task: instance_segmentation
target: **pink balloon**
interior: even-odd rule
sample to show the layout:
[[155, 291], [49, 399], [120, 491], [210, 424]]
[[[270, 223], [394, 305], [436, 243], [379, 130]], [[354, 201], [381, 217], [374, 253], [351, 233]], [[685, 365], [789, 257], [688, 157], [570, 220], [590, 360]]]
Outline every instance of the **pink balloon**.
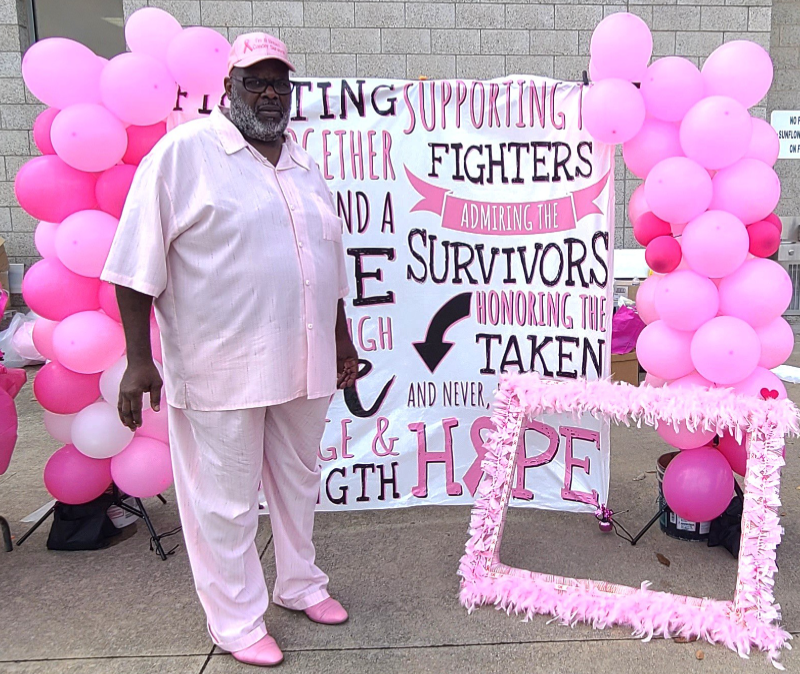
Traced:
[[660, 236], [668, 236], [672, 234], [670, 224], [660, 219], [651, 212], [644, 212], [636, 221], [633, 228], [634, 236], [638, 243], [646, 247], [652, 240]]
[[742, 40], [735, 40], [721, 44], [706, 60], [702, 69], [702, 74], [706, 95], [718, 95], [729, 96], [736, 99], [746, 108], [750, 108], [762, 100], [770, 88], [773, 77], [773, 66], [769, 55], [764, 48], [753, 42]]
[[73, 505], [86, 503], [97, 498], [107, 490], [112, 481], [110, 459], [101, 460], [89, 458], [81, 453], [72, 445], [65, 445], [51, 456], [44, 469], [44, 484], [50, 494], [60, 502]]
[[726, 510], [733, 496], [734, 482], [733, 472], [725, 457], [713, 448], [701, 447], [688, 451], [679, 453], [668, 465], [663, 478], [663, 493], [668, 506], [680, 517], [688, 521], [697, 522], [705, 522], [713, 520]]
[[627, 142], [639, 133], [645, 121], [645, 111], [644, 102], [638, 89], [630, 82], [620, 79], [604, 79], [591, 85], [585, 94], [583, 104], [583, 118], [587, 129], [592, 136], [598, 140], [610, 144], [618, 144]]
[[122, 326], [111, 318], [98, 311], [87, 311], [69, 316], [59, 323], [53, 334], [53, 344], [58, 361], [70, 370], [83, 374], [100, 373], [119, 359], [125, 350], [125, 340]]
[[747, 151], [745, 157], [759, 160], [771, 167], [776, 163], [780, 149], [780, 141], [777, 133], [773, 127], [763, 119], [757, 118], [752, 118], [752, 137]]
[[643, 383], [646, 385], [658, 388], [665, 386], [667, 384], [666, 380], [656, 377], [648, 373], [645, 378]]
[[138, 165], [141, 161], [153, 148], [158, 141], [167, 133], [166, 122], [160, 122], [156, 124], [148, 126], [131, 126], [127, 128], [128, 140], [128, 148], [123, 159], [124, 164]]
[[631, 82], [641, 82], [646, 72], [653, 48], [653, 38], [647, 25], [639, 16], [624, 12], [609, 15], [598, 24], [592, 35], [590, 46], [591, 59], [597, 75], [596, 79], [617, 78]]
[[182, 30], [181, 24], [172, 15], [165, 11], [154, 7], [145, 7], [134, 12], [128, 19], [125, 25], [125, 36], [127, 44], [132, 52], [145, 54], [155, 58], [166, 64], [169, 44]]
[[734, 436], [724, 432], [720, 437], [718, 450], [726, 459], [734, 472], [742, 476], [746, 474], [747, 452], [746, 448], [747, 438], [746, 434], [743, 438], [742, 442], [737, 442]]
[[710, 320], [697, 330], [691, 342], [691, 358], [698, 373], [716, 384], [729, 385], [747, 378], [757, 367], [761, 354], [761, 345], [755, 331], [751, 326], [740, 319], [728, 316], [720, 316]]
[[85, 277], [99, 278], [104, 266], [117, 229], [118, 220], [103, 211], [91, 210], [76, 213], [70, 216], [60, 224], [56, 236], [56, 248], [59, 259], [70, 271]]
[[145, 408], [142, 413], [142, 420], [143, 424], [136, 432], [136, 437], [148, 437], [159, 441], [168, 444], [169, 440], [167, 412], [163, 409], [157, 413], [150, 408]]
[[52, 342], [53, 333], [59, 322], [40, 317], [36, 319], [33, 330], [33, 341], [36, 349], [46, 360], [55, 360], [55, 353]]
[[757, 367], [753, 373], [747, 378], [733, 385], [734, 392], [740, 395], [748, 396], [760, 399], [765, 399], [764, 393], [770, 393], [770, 398], [774, 395], [770, 392], [777, 392], [779, 400], [787, 398], [787, 391], [782, 381], [772, 372], [762, 367]]
[[209, 28], [203, 27], [191, 27], [185, 29], [171, 40], [168, 48], [167, 61], [171, 74], [183, 90], [190, 92], [204, 92], [217, 90], [228, 74], [227, 60], [230, 50], [230, 44], [221, 34]]
[[116, 297], [116, 288], [113, 284], [101, 281], [99, 289], [98, 297], [100, 308], [110, 317], [116, 321], [121, 323], [121, 316], [118, 303]]
[[737, 271], [723, 279], [719, 287], [720, 297], [720, 310], [724, 315], [740, 318], [756, 328], [766, 325], [785, 312], [791, 301], [793, 290], [792, 281], [784, 268], [775, 261], [764, 259], [753, 259], [745, 262]]
[[169, 448], [165, 443], [148, 437], [135, 437], [125, 450], [111, 459], [111, 473], [114, 481], [121, 491], [128, 495], [140, 498], [150, 498], [156, 496], [166, 490], [172, 484], [173, 479]]
[[636, 294], [636, 310], [642, 320], [647, 324], [660, 320], [655, 305], [655, 293], [658, 285], [662, 277], [653, 275], [640, 284], [639, 288]]
[[177, 84], [165, 65], [152, 56], [140, 53], [123, 53], [113, 58], [103, 71], [100, 85], [103, 103], [107, 108], [125, 122], [139, 126], [153, 125], [166, 119], [174, 107], [177, 93]]
[[770, 370], [777, 367], [787, 361], [793, 351], [795, 339], [792, 327], [784, 318], [780, 317], [756, 329], [761, 345], [761, 357], [759, 361], [759, 366]]
[[700, 71], [691, 61], [680, 57], [672, 56], [659, 59], [650, 65], [644, 78], [641, 83], [641, 91], [649, 114], [654, 118], [670, 122], [680, 122], [684, 116], [704, 95], [704, 85]]
[[679, 127], [675, 124], [648, 116], [645, 120], [639, 133], [623, 145], [623, 158], [628, 168], [637, 176], [641, 178], [646, 178], [650, 170], [657, 164], [667, 158], [678, 156], [683, 156], [679, 135]]
[[664, 277], [659, 283], [655, 292], [655, 307], [661, 319], [670, 327], [675, 329], [694, 332], [702, 325], [716, 316], [719, 308], [719, 299], [717, 287], [707, 278], [692, 271], [676, 271]]
[[75, 169], [88, 172], [103, 171], [120, 162], [127, 148], [127, 137], [124, 125], [103, 106], [95, 104], [78, 104], [61, 111], [53, 122], [51, 133], [52, 143], [59, 157]]
[[70, 271], [56, 257], [37, 262], [29, 269], [23, 280], [22, 287], [23, 296], [28, 306], [38, 315], [53, 321], [60, 321], [72, 314], [78, 312], [99, 309], [98, 295], [100, 281], [78, 275]]
[[762, 220], [772, 213], [779, 201], [781, 192], [780, 181], [774, 170], [762, 162], [755, 159], [745, 158], [731, 166], [720, 170], [713, 178], [713, 198], [709, 208], [720, 210], [726, 210], [734, 214], [747, 225]]
[[72, 424], [76, 415], [72, 414], [68, 415], [60, 415], [44, 410], [43, 417], [45, 428], [50, 435], [55, 439], [65, 444], [71, 444], [71, 432]]
[[636, 347], [638, 359], [647, 372], [659, 378], [670, 381], [687, 375], [694, 371], [691, 356], [692, 333], [688, 332], [675, 330], [666, 325], [664, 321], [658, 320], [646, 326], [638, 338]]
[[704, 98], [688, 111], [680, 126], [680, 143], [685, 155], [706, 168], [716, 170], [732, 165], [744, 157], [750, 145], [752, 137], [752, 121], [747, 109], [734, 99], [722, 96], [710, 96]]
[[681, 247], [680, 243], [673, 237], [668, 235], [656, 237], [648, 244], [645, 253], [645, 258], [648, 265], [655, 273], [666, 274], [676, 270], [681, 263], [682, 258]]
[[35, 144], [41, 153], [45, 155], [51, 155], [56, 154], [50, 136], [53, 121], [60, 111], [54, 108], [48, 108], [39, 114], [33, 124], [33, 136]]
[[764, 220], [752, 224], [747, 227], [747, 231], [749, 239], [749, 252], [756, 257], [767, 258], [773, 255], [779, 250], [781, 238], [781, 231], [777, 230], [772, 223]]
[[643, 183], [636, 188], [631, 196], [628, 207], [628, 215], [631, 226], [645, 213], [650, 210], [646, 202]]
[[711, 278], [720, 278], [731, 274], [743, 264], [746, 259], [749, 247], [749, 238], [747, 230], [739, 219], [725, 211], [711, 210], [702, 214], [690, 222], [683, 231], [681, 242], [684, 257], [691, 268], [698, 273]]
[[650, 172], [645, 182], [645, 196], [651, 211], [661, 219], [671, 223], [681, 223], [688, 222], [707, 210], [712, 200], [712, 181], [707, 171], [697, 163], [685, 157], [672, 157], [657, 164]]
[[35, 377], [33, 387], [34, 394], [37, 400], [43, 408], [53, 413], [62, 415], [75, 414], [98, 399], [100, 395], [99, 385], [100, 374], [87, 375], [76, 373], [66, 368], [55, 360], [44, 365]]
[[37, 250], [43, 258], [51, 258], [56, 257], [55, 242], [55, 234], [59, 224], [42, 221], [37, 226], [34, 235], [34, 242]]
[[665, 422], [659, 424], [657, 431], [662, 440], [673, 447], [683, 450], [689, 450], [704, 446], [716, 436], [714, 432], [700, 429], [695, 431], [689, 431], [683, 422], [679, 423], [677, 429]]
[[155, 320], [151, 320], [150, 326], [151, 348], [153, 357], [156, 362], [161, 363], [163, 362], [162, 346], [160, 330]]
[[707, 389], [716, 388], [715, 384], [714, 384], [695, 371], [695, 372], [668, 383], [669, 388], [675, 389], [692, 388], [703, 388]]
[[104, 211], [117, 219], [121, 217], [125, 201], [128, 195], [136, 170], [136, 166], [119, 165], [106, 170], [98, 179], [96, 189], [96, 195], [99, 207]]
[[48, 106], [62, 110], [73, 105], [83, 103], [100, 103], [99, 77], [105, 65], [105, 60], [97, 56], [87, 47], [73, 40], [60, 37], [52, 37], [36, 41], [26, 52], [22, 61], [22, 73], [26, 85], [37, 98]]
[[39, 220], [58, 223], [71, 214], [80, 210], [96, 208], [95, 186], [97, 179], [95, 175], [77, 170], [68, 165], [56, 155], [46, 155], [34, 158], [24, 164], [17, 174], [14, 186], [16, 197], [22, 208], [30, 215]]

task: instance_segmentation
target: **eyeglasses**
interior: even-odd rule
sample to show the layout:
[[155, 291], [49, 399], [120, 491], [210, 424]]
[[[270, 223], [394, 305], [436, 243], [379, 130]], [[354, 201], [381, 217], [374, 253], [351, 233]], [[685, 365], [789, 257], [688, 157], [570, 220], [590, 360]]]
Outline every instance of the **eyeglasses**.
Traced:
[[266, 92], [270, 86], [275, 93], [280, 96], [290, 94], [294, 87], [294, 82], [287, 79], [272, 80], [256, 77], [245, 77], [243, 78], [231, 78], [241, 82], [246, 90], [251, 93], [262, 94]]

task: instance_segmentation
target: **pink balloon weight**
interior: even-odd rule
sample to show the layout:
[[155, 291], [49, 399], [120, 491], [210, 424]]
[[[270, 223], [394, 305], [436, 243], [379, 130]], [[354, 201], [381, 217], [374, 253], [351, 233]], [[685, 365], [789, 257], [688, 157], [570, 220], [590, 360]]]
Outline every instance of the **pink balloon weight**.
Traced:
[[716, 388], [714, 384], [695, 371], [695, 372], [668, 383], [669, 387], [674, 389], [693, 388], [703, 388], [707, 389]]
[[665, 321], [658, 320], [646, 326], [638, 338], [636, 347], [638, 359], [646, 371], [656, 377], [670, 381], [687, 375], [694, 371], [691, 356], [692, 333], [675, 330], [666, 325]]
[[59, 224], [42, 221], [37, 226], [34, 235], [34, 242], [37, 250], [43, 258], [52, 258], [57, 256], [55, 245], [55, 234]]
[[98, 311], [75, 313], [60, 322], [53, 335], [53, 344], [58, 361], [72, 371], [84, 374], [100, 373], [119, 359], [125, 350], [125, 340], [122, 326], [111, 318]]
[[683, 450], [689, 450], [704, 446], [716, 436], [714, 432], [700, 429], [695, 431], [689, 431], [685, 424], [681, 421], [676, 428], [665, 423], [659, 424], [657, 431], [662, 440], [673, 447]]
[[749, 148], [752, 137], [752, 121], [747, 109], [734, 99], [722, 96], [711, 96], [704, 98], [691, 108], [684, 118], [680, 126], [680, 144], [686, 156], [708, 169], [717, 170], [733, 164], [744, 157]]
[[55, 360], [55, 353], [52, 342], [53, 333], [59, 322], [40, 317], [36, 319], [33, 330], [33, 342], [36, 349], [42, 356], [48, 360]]
[[158, 141], [167, 133], [166, 122], [160, 122], [149, 126], [131, 126], [127, 128], [128, 140], [128, 147], [123, 159], [124, 164], [138, 165], [141, 161], [153, 148]]
[[[753, 373], [743, 381], [738, 382], [733, 385], [734, 392], [738, 394], [755, 398], [762, 400], [768, 397], [771, 399], [775, 397], [775, 393], [777, 393], [777, 400], [787, 399], [787, 391], [782, 381], [772, 372], [762, 367], [757, 367]], [[765, 392], [768, 396], [764, 396]]]
[[61, 111], [52, 123], [51, 139], [58, 156], [70, 166], [81, 171], [96, 172], [105, 170], [121, 161], [127, 147], [127, 137], [124, 125], [103, 106], [95, 104], [77, 104]]
[[726, 510], [733, 496], [734, 478], [730, 465], [722, 454], [714, 448], [702, 447], [681, 453], [673, 458], [666, 469], [663, 480], [663, 489], [664, 497], [670, 509], [683, 519], [694, 522], [705, 522], [713, 520]]
[[685, 157], [672, 157], [657, 164], [650, 172], [645, 182], [645, 196], [651, 211], [661, 219], [671, 223], [681, 223], [688, 222], [707, 210], [712, 200], [712, 180], [705, 168]]
[[34, 394], [37, 400], [43, 408], [55, 414], [65, 415], [78, 413], [84, 408], [98, 399], [100, 395], [99, 382], [100, 378], [99, 374], [86, 375], [77, 373], [67, 369], [54, 360], [44, 365], [35, 377], [33, 387]]
[[628, 207], [628, 215], [631, 226], [642, 216], [642, 215], [650, 210], [646, 202], [643, 183], [636, 188], [631, 196]]
[[168, 444], [169, 440], [167, 412], [163, 409], [157, 413], [150, 408], [145, 408], [142, 413], [142, 425], [136, 432], [136, 437], [148, 437], [159, 441]]
[[48, 106], [62, 110], [73, 105], [83, 103], [100, 103], [100, 76], [106, 61], [97, 56], [87, 47], [73, 40], [60, 37], [49, 37], [35, 42], [26, 52], [22, 61], [22, 72], [25, 83], [32, 93], [41, 101]]
[[60, 111], [55, 108], [48, 108], [39, 114], [33, 124], [33, 136], [35, 144], [41, 153], [45, 155], [51, 155], [56, 154], [50, 136], [53, 121]]
[[655, 292], [655, 307], [661, 319], [671, 328], [693, 332], [705, 323], [716, 316], [719, 308], [719, 299], [717, 287], [707, 278], [692, 271], [676, 271], [664, 277], [659, 283]]
[[618, 144], [627, 142], [639, 133], [645, 121], [645, 109], [643, 100], [639, 91], [634, 85], [627, 81], [619, 79], [604, 79], [593, 84], [585, 94], [583, 104], [583, 119], [590, 134], [599, 141], [611, 144]]
[[739, 219], [724, 211], [711, 210], [702, 214], [690, 222], [683, 231], [681, 242], [684, 257], [693, 271], [711, 278], [721, 278], [732, 273], [742, 265], [746, 259], [749, 247], [749, 238], [747, 230]]
[[70, 271], [85, 277], [99, 278], [105, 264], [119, 221], [104, 211], [92, 210], [79, 212], [70, 216], [60, 224], [56, 236], [56, 248], [59, 259]]
[[763, 119], [757, 118], [752, 118], [752, 137], [747, 151], [744, 157], [758, 160], [772, 167], [777, 161], [780, 149], [780, 141], [777, 133], [773, 127]]
[[37, 219], [57, 223], [76, 211], [96, 208], [95, 186], [97, 179], [96, 175], [74, 169], [57, 156], [52, 154], [34, 158], [24, 164], [17, 174], [14, 186], [16, 197], [21, 206], [28, 214]]
[[726, 459], [734, 472], [742, 476], [746, 475], [747, 453], [746, 446], [747, 440], [747, 436], [743, 437], [742, 442], [737, 442], [734, 436], [724, 432], [720, 437], [718, 450]]
[[724, 315], [740, 318], [755, 327], [764, 326], [783, 314], [790, 304], [793, 292], [792, 281], [785, 269], [775, 261], [764, 259], [753, 259], [745, 262], [737, 271], [723, 279], [719, 287], [720, 297], [720, 310]]
[[701, 71], [707, 96], [720, 95], [736, 98], [746, 109], [752, 107], [764, 98], [770, 88], [773, 77], [773, 66], [769, 55], [764, 48], [753, 42], [742, 40], [734, 40], [721, 45], [708, 57]]
[[100, 308], [110, 317], [116, 321], [121, 323], [121, 316], [118, 303], [116, 297], [116, 288], [113, 284], [101, 281], [99, 289], [98, 297]]
[[128, 195], [136, 170], [136, 166], [124, 165], [119, 165], [106, 170], [98, 179], [96, 189], [96, 195], [99, 208], [117, 219], [121, 217], [125, 201]]
[[761, 357], [759, 361], [759, 366], [770, 370], [779, 366], [786, 362], [793, 352], [795, 339], [792, 327], [784, 318], [780, 317], [756, 329], [761, 345]]
[[673, 237], [664, 235], [653, 239], [647, 246], [645, 253], [645, 258], [648, 265], [654, 272], [662, 274], [667, 274], [677, 269], [681, 263], [682, 258], [681, 247], [680, 243]]
[[660, 236], [668, 236], [672, 234], [670, 224], [662, 220], [650, 212], [644, 212], [634, 224], [633, 231], [637, 242], [646, 247], [652, 240]]
[[773, 255], [779, 250], [781, 238], [781, 231], [777, 230], [772, 223], [765, 220], [751, 224], [747, 227], [747, 231], [749, 239], [749, 251], [754, 257], [767, 258]]
[[44, 484], [50, 494], [57, 500], [66, 504], [77, 505], [89, 502], [103, 494], [111, 484], [112, 480], [110, 459], [101, 460], [90, 458], [82, 454], [72, 445], [66, 445], [52, 454], [44, 469]]
[[230, 43], [219, 33], [207, 27], [191, 27], [185, 29], [171, 40], [168, 48], [167, 61], [171, 74], [183, 90], [190, 92], [204, 92], [217, 90], [228, 74], [227, 61], [230, 50]]
[[53, 321], [60, 321], [72, 314], [83, 311], [99, 309], [98, 293], [99, 289], [99, 280], [81, 276], [70, 271], [58, 259], [50, 258], [38, 262], [29, 269], [23, 280], [22, 293], [27, 305], [38, 315]]
[[647, 117], [639, 133], [623, 145], [623, 158], [628, 168], [639, 178], [646, 178], [651, 169], [660, 162], [670, 157], [683, 156], [679, 135], [679, 127], [675, 124], [651, 117]]
[[644, 78], [653, 48], [653, 41], [649, 26], [639, 17], [631, 13], [623, 12], [609, 15], [598, 24], [592, 35], [590, 45], [591, 60], [599, 79], [617, 78], [631, 82], [639, 82]]
[[166, 119], [175, 105], [177, 84], [165, 65], [152, 56], [140, 53], [123, 53], [113, 58], [103, 71], [101, 78], [101, 92], [104, 105], [120, 119], [130, 124], [141, 126], [153, 125]]
[[697, 330], [691, 342], [691, 358], [698, 373], [710, 381], [722, 385], [729, 385], [747, 378], [757, 367], [761, 354], [761, 346], [757, 335], [751, 326], [740, 319], [728, 316], [719, 316], [709, 321]]
[[755, 159], [745, 158], [729, 167], [720, 170], [713, 178], [713, 198], [709, 207], [716, 210], [726, 210], [735, 215], [747, 225], [762, 220], [772, 213], [779, 201], [781, 192], [780, 181], [774, 170], [766, 164]]
[[684, 58], [674, 56], [659, 59], [650, 65], [641, 83], [641, 91], [649, 114], [654, 118], [669, 122], [680, 122], [684, 116], [704, 95], [704, 85], [700, 71], [692, 62]]
[[662, 277], [653, 275], [640, 284], [639, 288], [636, 294], [636, 310], [643, 322], [650, 324], [660, 319], [655, 305], [655, 293], [658, 285]]
[[161, 9], [153, 7], [145, 7], [134, 12], [128, 19], [125, 25], [125, 34], [126, 42], [132, 52], [145, 54], [155, 58], [166, 64], [169, 44], [182, 30], [181, 24], [169, 13]]
[[172, 483], [173, 479], [169, 448], [165, 443], [148, 437], [135, 437], [125, 450], [111, 459], [111, 474], [116, 485], [126, 494], [140, 498], [149, 498], [154, 497], [166, 490]]

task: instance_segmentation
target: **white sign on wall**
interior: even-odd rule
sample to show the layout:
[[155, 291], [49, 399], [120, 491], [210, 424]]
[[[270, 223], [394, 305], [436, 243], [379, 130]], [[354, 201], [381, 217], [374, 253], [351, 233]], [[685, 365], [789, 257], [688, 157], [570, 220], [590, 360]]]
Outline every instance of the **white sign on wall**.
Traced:
[[780, 144], [779, 159], [800, 159], [800, 110], [793, 111], [773, 111], [771, 114], [771, 124], [778, 134]]

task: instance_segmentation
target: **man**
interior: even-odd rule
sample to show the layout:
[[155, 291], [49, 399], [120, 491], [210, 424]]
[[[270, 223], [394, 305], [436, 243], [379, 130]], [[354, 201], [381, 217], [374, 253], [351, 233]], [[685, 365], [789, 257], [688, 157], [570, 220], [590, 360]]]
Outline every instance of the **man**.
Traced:
[[327, 594], [327, 576], [316, 567], [312, 533], [319, 482], [317, 455], [330, 399], [336, 389], [354, 384], [358, 357], [347, 330], [343, 299], [347, 294], [341, 226], [324, 179], [311, 157], [284, 134], [290, 117], [292, 83], [286, 45], [270, 35], [255, 33], [238, 37], [231, 51], [225, 85], [230, 109], [216, 108], [209, 118], [185, 124], [164, 137], [138, 168], [102, 278], [115, 284], [128, 347], [128, 367], [121, 384], [119, 407], [122, 422], [132, 430], [141, 425], [142, 394], [149, 393], [153, 409], [159, 409], [162, 384], [151, 354], [149, 323], [153, 297], [163, 343], [165, 383], [176, 494], [192, 571], [213, 641], [240, 661], [263, 666], [279, 664], [284, 657], [263, 623], [269, 598], [255, 542], [258, 520], [257, 490], [260, 480], [269, 506], [277, 568], [273, 602], [323, 624], [340, 624], [349, 618], [344, 608]]

